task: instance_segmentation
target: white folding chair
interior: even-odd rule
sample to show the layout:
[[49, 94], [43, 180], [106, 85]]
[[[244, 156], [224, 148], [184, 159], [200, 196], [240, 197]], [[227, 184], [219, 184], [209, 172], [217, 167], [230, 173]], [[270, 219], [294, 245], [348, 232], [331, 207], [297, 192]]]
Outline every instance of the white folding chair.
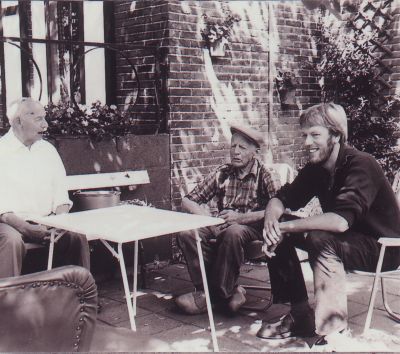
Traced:
[[[373, 287], [372, 287], [366, 321], [364, 327], [364, 333], [370, 328], [374, 306], [378, 289], [378, 283], [381, 279], [382, 296], [384, 307], [390, 318], [400, 323], [400, 314], [393, 311], [389, 306], [386, 292], [385, 279], [393, 279], [400, 280], [398, 276], [400, 273], [400, 269], [382, 272], [382, 266], [385, 253], [387, 247], [400, 247], [400, 238], [382, 237], [377, 241], [382, 245], [375, 273], [358, 271], [353, 271], [353, 273], [361, 275], [372, 276], [374, 277]], [[392, 186], [397, 198], [397, 201], [400, 208], [400, 170], [395, 174], [395, 178]]]

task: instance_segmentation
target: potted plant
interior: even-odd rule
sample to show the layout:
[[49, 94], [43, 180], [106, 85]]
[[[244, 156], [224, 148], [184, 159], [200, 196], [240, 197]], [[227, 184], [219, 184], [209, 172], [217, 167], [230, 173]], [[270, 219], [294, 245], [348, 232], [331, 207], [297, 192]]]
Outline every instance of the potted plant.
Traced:
[[296, 81], [293, 75], [289, 72], [279, 71], [278, 69], [278, 74], [275, 79], [278, 92], [281, 104], [285, 104], [287, 105], [295, 103]]
[[205, 22], [205, 27], [201, 31], [202, 36], [206, 43], [206, 44], [210, 51], [210, 55], [213, 57], [220, 57], [225, 56], [225, 47], [228, 42], [229, 37], [231, 36], [234, 23], [240, 21], [240, 16], [234, 16], [229, 13], [226, 18], [222, 23], [218, 23], [207, 19], [207, 15], [203, 15]]
[[57, 104], [50, 103], [46, 108], [46, 114], [49, 125], [47, 135], [51, 137], [68, 136], [86, 136], [91, 138], [91, 140], [98, 141], [128, 134], [134, 131], [135, 123], [129, 111], [121, 111], [114, 105], [103, 105], [100, 101], [96, 101], [90, 106], [81, 105], [64, 102]]

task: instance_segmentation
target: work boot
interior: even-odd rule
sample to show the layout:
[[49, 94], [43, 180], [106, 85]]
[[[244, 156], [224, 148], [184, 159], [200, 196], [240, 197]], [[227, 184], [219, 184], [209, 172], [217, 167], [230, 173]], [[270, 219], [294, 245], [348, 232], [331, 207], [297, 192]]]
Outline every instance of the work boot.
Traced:
[[238, 285], [235, 289], [233, 294], [229, 301], [228, 306], [229, 310], [234, 313], [238, 311], [242, 305], [246, 302], [246, 296], [245, 298], [246, 291], [243, 287], [239, 286]]
[[193, 315], [200, 314], [207, 312], [206, 297], [204, 291], [197, 291], [189, 293], [178, 296], [175, 300], [175, 302], [179, 308], [187, 314]]
[[311, 337], [315, 336], [315, 323], [314, 312], [310, 311], [302, 316], [295, 319], [290, 312], [282, 317], [277, 322], [273, 323], [263, 323], [260, 329], [256, 335], [261, 338], [266, 339], [282, 339], [292, 337]]

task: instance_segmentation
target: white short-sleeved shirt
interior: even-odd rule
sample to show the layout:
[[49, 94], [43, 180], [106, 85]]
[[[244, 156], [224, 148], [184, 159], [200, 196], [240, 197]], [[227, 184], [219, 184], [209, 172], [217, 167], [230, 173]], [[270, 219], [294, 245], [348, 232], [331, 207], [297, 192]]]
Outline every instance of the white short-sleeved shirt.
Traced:
[[41, 216], [45, 216], [55, 212], [57, 207], [64, 204], [73, 205], [69, 199], [66, 181], [66, 172], [61, 159], [57, 151], [53, 145], [46, 141], [40, 140], [36, 142], [29, 148], [24, 145], [14, 134], [11, 128], [0, 140], [0, 215], [7, 212], [12, 212], [23, 218], [27, 218], [31, 215]]

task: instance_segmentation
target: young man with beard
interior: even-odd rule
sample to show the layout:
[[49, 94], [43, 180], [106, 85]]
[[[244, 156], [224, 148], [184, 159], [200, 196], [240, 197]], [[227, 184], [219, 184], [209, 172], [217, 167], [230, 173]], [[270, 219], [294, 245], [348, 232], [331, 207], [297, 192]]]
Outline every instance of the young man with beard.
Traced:
[[[0, 181], [0, 278], [20, 275], [22, 262], [26, 252], [25, 241], [42, 243], [50, 238], [50, 231], [44, 226], [31, 223], [27, 221], [31, 215], [43, 216], [68, 212], [72, 203], [68, 197], [65, 168], [57, 151], [49, 142], [43, 140], [42, 137], [48, 126], [45, 117], [45, 111], [41, 103], [30, 98], [23, 98], [11, 105], [8, 115], [11, 128], [0, 140], [0, 164], [1, 168]], [[88, 242], [84, 236], [72, 233], [66, 233], [56, 244], [56, 263], [63, 264], [73, 264], [83, 266], [89, 269], [90, 263]], [[61, 253], [63, 259], [58, 262], [58, 257]]]
[[[244, 259], [244, 246], [254, 240], [262, 240], [262, 235], [264, 212], [266, 204], [275, 194], [280, 187], [280, 181], [277, 173], [263, 165], [255, 156], [263, 139], [261, 133], [249, 127], [241, 125], [231, 126], [232, 135], [230, 153], [230, 163], [222, 165], [209, 175], [190, 193], [182, 199], [182, 209], [186, 212], [208, 216], [209, 212], [201, 206], [215, 197], [217, 204], [219, 217], [225, 219], [225, 223], [218, 227], [209, 227], [200, 229], [199, 234], [202, 240], [202, 247], [208, 278], [210, 282], [211, 301], [226, 305], [231, 312], [236, 312], [246, 301], [244, 289], [237, 284], [241, 265]], [[189, 273], [196, 290], [176, 298], [177, 305], [187, 314], [197, 314], [206, 312], [206, 301], [202, 282], [194, 232], [181, 232], [177, 239], [186, 259]]]
[[[380, 246], [377, 241], [380, 236], [400, 237], [400, 212], [392, 189], [376, 160], [370, 155], [347, 145], [347, 117], [342, 107], [332, 103], [325, 103], [310, 107], [301, 114], [300, 123], [305, 147], [309, 156], [309, 162], [299, 173], [293, 183], [285, 185], [269, 203], [266, 208], [264, 227], [265, 243], [270, 248], [275, 248], [275, 255], [268, 260], [274, 303], [290, 302], [291, 306], [290, 312], [276, 323], [264, 323], [257, 334], [261, 338], [274, 339], [295, 336], [304, 337], [319, 336], [319, 343], [325, 343], [340, 337], [347, 327], [347, 304], [345, 274], [347, 270], [375, 271], [380, 250]], [[303, 276], [294, 246], [305, 249], [308, 253], [314, 277], [315, 315], [309, 304]], [[306, 205], [313, 197], [318, 197], [322, 207], [322, 214], [301, 219], [282, 221], [281, 217], [286, 208], [296, 210]], [[384, 259], [383, 270], [396, 269], [400, 263], [400, 256], [398, 248], [389, 248]]]

